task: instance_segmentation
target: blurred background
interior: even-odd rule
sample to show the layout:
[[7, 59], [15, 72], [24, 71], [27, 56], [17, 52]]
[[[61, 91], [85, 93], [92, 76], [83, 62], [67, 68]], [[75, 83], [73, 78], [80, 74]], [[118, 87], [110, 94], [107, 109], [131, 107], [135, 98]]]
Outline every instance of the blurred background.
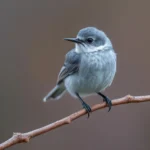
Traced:
[[[75, 37], [79, 29], [89, 26], [94, 26], [105, 31], [112, 41], [115, 50], [117, 54], [117, 73], [114, 81], [111, 87], [104, 92], [112, 99], [121, 97], [127, 94], [138, 95], [143, 95], [150, 94], [150, 68], [149, 70], [150, 62], [150, 36], [150, 8], [150, 1], [146, 0], [91, 0], [26, 0], [15, 0], [11, 1], [3, 0], [0, 3], [0, 92], [0, 116], [1, 120], [0, 127], [0, 143], [11, 137], [13, 132], [26, 132], [40, 127], [55, 121], [81, 109], [81, 103], [67, 94], [59, 101], [51, 101], [47, 103], [42, 102], [43, 97], [52, 89], [56, 82], [57, 75], [64, 61], [64, 56], [74, 45], [71, 43], [63, 41], [63, 37]], [[64, 150], [68, 149], [75, 150], [79, 149], [94, 150], [105, 149], [120, 150], [149, 150], [150, 148], [150, 102], [137, 104], [121, 105], [113, 108], [108, 114], [108, 108], [92, 113], [90, 119], [84, 116], [68, 125], [57, 129], [33, 139], [27, 144], [20, 144], [10, 148], [13, 150], [30, 150], [34, 149], [38, 150], [45, 149]], [[101, 98], [97, 96], [87, 97], [86, 102], [90, 105], [102, 102]]]

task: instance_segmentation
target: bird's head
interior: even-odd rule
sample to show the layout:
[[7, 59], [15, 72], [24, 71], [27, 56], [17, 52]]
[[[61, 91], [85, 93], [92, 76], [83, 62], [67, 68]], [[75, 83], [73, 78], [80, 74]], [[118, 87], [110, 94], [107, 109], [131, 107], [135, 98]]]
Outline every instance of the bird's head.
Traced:
[[77, 37], [75, 38], [65, 38], [65, 40], [70, 41], [75, 43], [75, 50], [77, 53], [88, 52], [92, 52], [100, 50], [104, 50], [108, 48], [108, 47], [112, 48], [112, 46], [111, 42], [107, 36], [103, 31], [96, 29], [98, 28], [92, 27], [89, 27], [81, 29], [77, 35]]

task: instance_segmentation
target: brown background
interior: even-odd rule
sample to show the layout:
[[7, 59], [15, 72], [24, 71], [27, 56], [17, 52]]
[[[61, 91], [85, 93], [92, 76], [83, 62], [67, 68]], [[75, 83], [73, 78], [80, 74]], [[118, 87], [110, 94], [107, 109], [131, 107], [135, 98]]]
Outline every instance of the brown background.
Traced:
[[[56, 102], [52, 101], [45, 104], [41, 100], [54, 85], [59, 71], [64, 60], [64, 54], [75, 45], [61, 40], [65, 37], [74, 37], [81, 28], [89, 26], [95, 26], [105, 31], [112, 41], [117, 54], [118, 60], [117, 65], [118, 67], [116, 76], [112, 86], [105, 92], [111, 99], [121, 97], [127, 94], [138, 95], [150, 94], [149, 88], [150, 78], [150, 29], [150, 1], [146, 0], [91, 0], [15, 0], [11, 1], [3, 0], [0, 3], [0, 92], [0, 116], [1, 120], [0, 127], [0, 142], [9, 138], [13, 132], [26, 132], [50, 123], [66, 116], [78, 110], [80, 110], [81, 106], [79, 101], [72, 98], [66, 94], [61, 100]], [[107, 113], [107, 109], [101, 110], [93, 113], [88, 121], [85, 116], [77, 120], [68, 126], [64, 126], [46, 134], [33, 139], [30, 143], [26, 144], [17, 145], [11, 148], [13, 150], [33, 150], [50, 149], [57, 150], [61, 149], [66, 150], [66, 149], [77, 150], [81, 149], [92, 150], [105, 150], [109, 149], [116, 150], [150, 150], [150, 103], [143, 103], [139, 104], [135, 104], [113, 107], [110, 113]], [[86, 102], [91, 105], [103, 101], [97, 96], [88, 97]]]

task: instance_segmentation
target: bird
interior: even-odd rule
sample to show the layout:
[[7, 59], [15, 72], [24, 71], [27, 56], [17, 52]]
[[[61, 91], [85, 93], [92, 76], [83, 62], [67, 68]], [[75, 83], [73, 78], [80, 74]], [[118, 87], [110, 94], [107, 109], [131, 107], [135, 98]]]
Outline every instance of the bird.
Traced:
[[75, 44], [75, 47], [68, 52], [66, 54], [64, 63], [58, 75], [56, 86], [44, 97], [43, 101], [46, 102], [50, 99], [54, 99], [57, 100], [61, 98], [64, 94], [64, 93], [68, 92], [72, 97], [77, 98], [81, 102], [82, 106], [86, 111], [89, 118], [91, 111], [92, 113], [91, 107], [82, 99], [84, 98], [91, 95], [97, 95], [101, 96], [106, 103], [109, 108], [108, 112], [109, 111], [110, 111], [112, 104], [111, 100], [107, 96], [102, 93], [105, 89], [111, 85], [113, 80], [116, 73], [116, 54], [110, 39], [108, 37], [103, 31], [95, 27], [87, 27], [80, 30], [79, 31], [76, 37], [77, 38], [64, 38], [64, 40], [72, 42]]

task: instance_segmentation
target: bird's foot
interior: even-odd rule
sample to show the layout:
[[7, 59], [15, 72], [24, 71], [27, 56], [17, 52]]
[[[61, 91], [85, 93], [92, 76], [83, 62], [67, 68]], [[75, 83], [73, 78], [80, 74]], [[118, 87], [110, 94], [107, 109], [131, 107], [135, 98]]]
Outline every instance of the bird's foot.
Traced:
[[85, 109], [88, 114], [88, 119], [90, 115], [90, 114], [92, 111], [89, 105], [84, 102], [85, 103], [82, 103], [83, 108]]
[[103, 98], [103, 102], [104, 100], [108, 106], [109, 107], [108, 112], [111, 110], [112, 103], [110, 99], [108, 97], [104, 97], [106, 98]]
[[96, 93], [102, 97], [104, 102], [106, 102], [106, 103], [108, 106], [109, 107], [108, 112], [111, 110], [112, 103], [110, 99], [106, 96], [99, 92], [100, 93]]
[[88, 119], [90, 115], [90, 111], [91, 113], [92, 111], [89, 105], [85, 103], [78, 93], [76, 93], [76, 95], [79, 99], [82, 104], [83, 108], [85, 109], [88, 114]]

